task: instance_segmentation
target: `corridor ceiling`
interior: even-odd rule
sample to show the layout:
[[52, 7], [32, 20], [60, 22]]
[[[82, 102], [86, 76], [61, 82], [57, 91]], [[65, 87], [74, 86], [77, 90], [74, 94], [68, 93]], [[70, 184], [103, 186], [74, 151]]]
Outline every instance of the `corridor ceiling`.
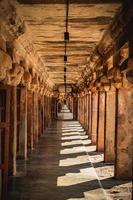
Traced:
[[[17, 8], [18, 12], [23, 18], [25, 22], [26, 26], [26, 30], [33, 45], [37, 53], [40, 57], [44, 61], [45, 67], [50, 77], [55, 84], [59, 85], [64, 83], [64, 35], [65, 29], [66, 7], [64, 0], [20, 0]], [[114, 16], [120, 8], [120, 1], [101, 0], [71, 0], [69, 7], [68, 26], [68, 30], [70, 34], [70, 40], [68, 44], [67, 53], [68, 58], [67, 71], [67, 83], [70, 84], [76, 84], [76, 83], [80, 77], [82, 72], [85, 68], [88, 59], [93, 52], [96, 46], [100, 40], [103, 34], [108, 27]]]

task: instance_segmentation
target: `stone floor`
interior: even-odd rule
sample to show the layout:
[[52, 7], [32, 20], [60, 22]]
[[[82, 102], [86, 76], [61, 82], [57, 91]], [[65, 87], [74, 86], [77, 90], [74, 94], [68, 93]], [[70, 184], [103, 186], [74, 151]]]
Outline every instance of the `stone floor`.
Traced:
[[103, 154], [95, 152], [96, 147], [91, 145], [91, 142], [80, 125], [77, 121], [56, 121], [51, 127], [46, 130], [44, 135], [40, 139], [37, 147], [31, 154], [29, 160], [25, 161], [18, 161], [18, 165], [17, 168], [18, 172], [16, 177], [10, 177], [8, 200], [109, 200], [113, 199], [126, 200], [131, 200], [131, 183], [127, 181], [117, 181], [112, 178], [113, 174], [113, 165], [111, 164], [106, 165], [103, 161]]

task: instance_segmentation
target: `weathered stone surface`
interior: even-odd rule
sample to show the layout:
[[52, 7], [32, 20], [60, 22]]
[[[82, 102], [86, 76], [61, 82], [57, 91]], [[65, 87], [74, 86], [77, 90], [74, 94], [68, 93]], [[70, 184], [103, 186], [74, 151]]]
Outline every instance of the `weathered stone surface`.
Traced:
[[92, 144], [96, 144], [97, 138], [97, 132], [98, 118], [98, 93], [92, 93], [92, 125], [91, 134], [91, 138]]
[[3, 38], [0, 34], [0, 49], [6, 52], [6, 42], [4, 38], [4, 36]]
[[19, 153], [18, 153], [20, 158], [25, 159], [27, 159], [27, 89], [25, 87], [21, 87], [20, 102], [20, 122], [19, 137]]
[[[60, 84], [64, 83], [64, 41], [65, 19], [65, 8], [64, 4], [58, 4], [57, 5], [55, 1], [54, 4], [36, 4], [24, 5], [22, 4], [17, 6], [17, 10], [20, 16], [22, 16], [25, 21], [26, 25], [26, 31], [30, 38], [38, 54], [45, 64], [45, 67], [50, 77], [55, 84]], [[99, 40], [102, 36], [104, 31], [107, 27], [120, 5], [118, 2], [116, 3], [111, 2], [98, 4], [92, 2], [91, 6], [88, 2], [84, 4], [80, 4], [78, 2], [74, 4], [70, 3], [69, 16], [69, 24], [68, 28], [70, 33], [70, 40], [67, 47], [67, 60], [68, 58], [67, 67], [67, 83], [75, 83], [80, 79], [81, 73], [84, 69], [86, 64], [87, 57], [91, 54]], [[93, 62], [98, 59], [96, 55], [93, 58]], [[28, 13], [30, 9], [32, 12]], [[85, 12], [81, 12], [82, 9]], [[80, 17], [78, 16], [80, 12]]]
[[25, 29], [24, 24], [22, 20], [23, 19], [19, 17], [17, 12], [16, 9], [16, 5], [17, 5], [16, 1], [12, 0], [10, 1], [6, 0], [2, 0], [1, 2], [0, 0], [0, 14], [1, 12], [0, 18], [0, 22], [1, 32], [5, 37], [7, 41], [12, 41], [17, 38], [21, 35], [24, 34]]
[[97, 131], [98, 129], [97, 135], [98, 133], [97, 140], [97, 151], [104, 151], [104, 136], [105, 126], [104, 128], [105, 124], [105, 92], [100, 92], [99, 97], [99, 104], [98, 119], [98, 127]]
[[88, 106], [89, 111], [88, 124], [88, 130], [89, 138], [91, 138], [92, 124], [92, 93], [89, 93], [89, 97]]
[[133, 139], [133, 129], [132, 131], [133, 123], [133, 89], [127, 89], [123, 88], [118, 91], [118, 104], [117, 123], [117, 127], [116, 146], [116, 154], [115, 173], [115, 177], [118, 178], [131, 178], [132, 176], [132, 161], [133, 143], [132, 145]]
[[22, 77], [24, 73], [24, 71], [23, 67], [16, 63], [14, 63], [12, 67], [13, 68], [8, 71], [7, 72], [6, 77], [4, 81], [4, 83], [9, 85], [16, 86], [20, 84]]
[[33, 133], [34, 135], [34, 126], [35, 124], [33, 120], [34, 118], [34, 104], [33, 99], [34, 101], [33, 97], [34, 97], [32, 92], [31, 91], [27, 91], [27, 134], [28, 132], [27, 139], [27, 145], [29, 150], [33, 150], [34, 144], [33, 135], [34, 137]]
[[12, 67], [12, 62], [11, 58], [8, 54], [1, 50], [0, 51], [0, 80], [4, 80], [6, 77], [7, 70], [10, 70]]
[[115, 122], [116, 116], [116, 91], [110, 91], [106, 92], [106, 113], [105, 117], [106, 115], [105, 122], [105, 142], [104, 157], [104, 161], [107, 162], [114, 161], [115, 157], [115, 141], [116, 125], [116, 120]]

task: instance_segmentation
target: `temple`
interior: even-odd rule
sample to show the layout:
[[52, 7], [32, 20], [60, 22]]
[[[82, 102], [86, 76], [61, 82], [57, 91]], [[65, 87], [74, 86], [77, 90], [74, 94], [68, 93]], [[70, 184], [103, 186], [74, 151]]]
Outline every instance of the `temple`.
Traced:
[[0, 200], [132, 200], [132, 176], [133, 168], [132, 164], [133, 142], [133, 4], [132, 0], [128, 0], [124, 1], [120, 0], [0, 0]]

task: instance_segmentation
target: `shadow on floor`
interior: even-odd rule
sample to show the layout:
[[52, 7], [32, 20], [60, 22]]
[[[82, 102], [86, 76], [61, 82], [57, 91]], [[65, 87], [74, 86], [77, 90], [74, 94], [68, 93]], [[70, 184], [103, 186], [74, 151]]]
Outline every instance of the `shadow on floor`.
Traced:
[[[58, 131], [54, 134], [46, 131], [46, 132], [40, 139], [38, 144], [38, 148], [33, 151], [28, 161], [18, 161], [17, 168], [18, 172], [16, 177], [10, 177], [9, 184], [8, 200], [68, 200], [84, 199], [84, 195], [90, 200], [103, 200], [107, 198], [100, 198], [100, 194], [103, 192], [100, 186], [99, 182], [100, 181], [96, 179], [96, 175], [88, 156], [85, 151], [82, 143], [77, 144], [73, 143], [80, 140], [78, 139], [64, 140], [61, 139], [64, 132]], [[116, 185], [119, 185], [127, 182], [125, 182], [116, 180], [112, 178], [102, 179], [101, 183], [106, 190]], [[64, 123], [58, 121], [57, 124], [54, 124], [54, 128], [61, 129]], [[99, 162], [94, 163], [94, 167], [98, 168], [102, 165], [103, 167], [103, 163]], [[92, 155], [101, 154], [95, 151], [91, 151], [87, 154]], [[71, 142], [71, 147], [61, 145], [65, 142], [69, 142], [69, 146]], [[87, 139], [82, 138], [82, 142]], [[90, 143], [88, 146], [87, 148], [91, 147]]]

